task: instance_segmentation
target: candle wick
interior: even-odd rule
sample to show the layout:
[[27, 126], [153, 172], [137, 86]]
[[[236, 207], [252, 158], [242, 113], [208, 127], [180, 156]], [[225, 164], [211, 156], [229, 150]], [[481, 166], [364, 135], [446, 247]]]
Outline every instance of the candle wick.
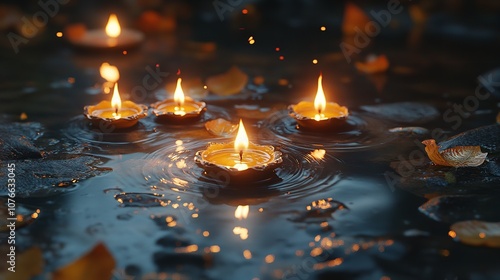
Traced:
[[240, 163], [242, 163], [243, 150], [240, 150], [239, 153], [240, 159]]
[[321, 109], [318, 109], [318, 115], [322, 116], [321, 115]]
[[118, 108], [115, 108], [115, 115], [118, 115]]

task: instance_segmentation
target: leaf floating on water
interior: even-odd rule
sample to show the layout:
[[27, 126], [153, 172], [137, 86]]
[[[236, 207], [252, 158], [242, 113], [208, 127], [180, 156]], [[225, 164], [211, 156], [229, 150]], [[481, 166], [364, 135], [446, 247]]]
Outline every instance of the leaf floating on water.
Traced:
[[75, 261], [59, 269], [53, 273], [53, 280], [86, 280], [90, 279], [97, 280], [107, 280], [111, 279], [116, 264], [112, 255], [103, 243], [98, 243], [92, 250]]
[[469, 220], [456, 223], [451, 226], [450, 236], [455, 237], [461, 242], [468, 245], [479, 246], [485, 246], [497, 248], [500, 248], [500, 222], [489, 222], [474, 220]]
[[243, 72], [237, 67], [233, 65], [227, 72], [207, 78], [206, 83], [209, 91], [217, 95], [227, 96], [236, 94], [240, 92], [244, 89], [248, 82], [248, 75]]
[[224, 119], [220, 118], [218, 119], [209, 121], [205, 123], [205, 127], [207, 131], [216, 136], [229, 137], [233, 135], [238, 127], [238, 125], [232, 123]]
[[15, 272], [7, 271], [3, 271], [0, 275], [0, 279], [9, 280], [30, 280], [43, 272], [44, 265], [44, 261], [42, 251], [37, 247], [33, 247], [16, 256], [16, 263]]
[[425, 150], [428, 156], [434, 164], [439, 165], [445, 166], [460, 167], [476, 167], [482, 164], [486, 160], [487, 153], [482, 153], [480, 146], [459, 146], [444, 150], [440, 152], [439, 149], [434, 139], [423, 140], [422, 144], [426, 145]]
[[365, 62], [357, 62], [356, 61], [355, 66], [358, 71], [363, 72], [369, 74], [382, 73], [387, 71], [389, 67], [389, 61], [386, 56], [387, 55], [378, 55], [380, 56], [373, 55], [369, 55]]

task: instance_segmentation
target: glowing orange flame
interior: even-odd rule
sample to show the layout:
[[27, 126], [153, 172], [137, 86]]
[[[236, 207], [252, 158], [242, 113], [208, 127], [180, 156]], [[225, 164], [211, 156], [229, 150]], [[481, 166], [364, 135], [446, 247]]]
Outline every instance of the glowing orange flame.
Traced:
[[314, 102], [314, 108], [317, 110], [318, 114], [316, 115], [316, 119], [321, 119], [321, 116], [324, 111], [326, 107], [326, 100], [323, 89], [322, 84], [322, 75], [320, 75], [318, 79], [318, 88], [316, 96]]
[[181, 85], [182, 79], [180, 78], [177, 79], [177, 85], [174, 94], [174, 100], [178, 107], [182, 110], [182, 106], [184, 105], [185, 99], [184, 93]]
[[118, 89], [118, 84], [115, 84], [114, 89], [113, 95], [111, 101], [111, 105], [115, 110], [115, 112], [113, 114], [114, 117], [118, 119], [120, 116], [119, 112], [121, 108], [121, 100]]
[[119, 36], [121, 32], [121, 28], [117, 18], [116, 14], [110, 14], [105, 30], [107, 35], [112, 38], [115, 38]]
[[241, 157], [243, 152], [247, 150], [249, 146], [249, 140], [245, 129], [242, 120], [240, 119], [238, 131], [235, 141], [234, 146], [235, 151], [239, 152]]
[[246, 219], [248, 217], [249, 209], [249, 205], [239, 205], [236, 209], [234, 214], [235, 218], [236, 218], [240, 220], [242, 219]]

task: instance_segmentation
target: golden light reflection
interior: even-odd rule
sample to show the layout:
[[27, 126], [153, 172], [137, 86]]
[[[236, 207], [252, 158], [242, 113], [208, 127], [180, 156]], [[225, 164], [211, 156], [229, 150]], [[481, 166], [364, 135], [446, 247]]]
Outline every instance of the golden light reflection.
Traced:
[[109, 64], [110, 63], [105, 62], [103, 63], [102, 63], [99, 70], [100, 70], [100, 74], [102, 78], [103, 78], [107, 81], [112, 83], [116, 83], [119, 80], [120, 76], [119, 71], [117, 67]]
[[270, 254], [265, 257], [265, 262], [269, 264], [274, 262], [275, 260], [275, 259], [274, 255]]
[[235, 218], [240, 219], [238, 220], [246, 219], [248, 217], [249, 209], [249, 205], [239, 205], [236, 209], [234, 214]]
[[57, 31], [56, 36], [60, 38], [63, 37], [63, 32], [58, 32]]
[[210, 235], [209, 231], [205, 231], [201, 234], [205, 237], [208, 237]]
[[315, 116], [315, 120], [317, 121], [325, 119], [325, 117], [323, 113], [326, 107], [326, 97], [325, 97], [322, 85], [322, 74], [321, 74], [318, 79], [318, 87], [314, 102], [314, 107], [318, 113]]
[[181, 116], [186, 114], [183, 107], [185, 100], [185, 96], [182, 87], [181, 82], [182, 84], [182, 79], [180, 78], [178, 78], [176, 88], [174, 94], [174, 100], [176, 104], [175, 110], [174, 114], [178, 115], [182, 115]]
[[216, 245], [212, 245], [214, 246], [210, 246], [210, 252], [215, 253], [219, 253], [220, 251], [220, 246]]
[[246, 259], [250, 259], [252, 258], [252, 254], [250, 250], [244, 250], [243, 253], [244, 258]]
[[309, 154], [314, 158], [320, 160], [322, 160], [324, 157], [326, 153], [327, 152], [323, 149], [317, 149], [313, 151]]
[[121, 116], [119, 112], [121, 108], [122, 103], [121, 100], [118, 89], [118, 84], [116, 83], [114, 87], [114, 90], [111, 102], [111, 104], [112, 108], [116, 111], [112, 114], [115, 119], [119, 119]]
[[456, 238], [457, 235], [455, 231], [451, 230], [448, 232], [448, 235], [452, 238]]
[[248, 229], [246, 228], [237, 226], [233, 229], [233, 233], [236, 235], [239, 235], [242, 240], [246, 240], [248, 237]]
[[176, 248], [173, 250], [177, 253], [190, 253], [198, 251], [198, 246], [194, 244], [193, 245], [185, 246], [187, 247]]
[[108, 36], [112, 38], [117, 38], [121, 33], [121, 28], [118, 20], [116, 14], [110, 14], [105, 30], [107, 35]]
[[343, 263], [343, 259], [341, 258], [337, 258], [335, 259], [334, 259], [324, 263], [320, 263], [314, 264], [314, 267], [313, 267], [315, 270], [327, 268], [325, 267], [334, 267], [339, 265]]
[[322, 254], [323, 253], [323, 249], [319, 247], [315, 247], [317, 248], [312, 249], [310, 253], [310, 254], [312, 257], [316, 257]]

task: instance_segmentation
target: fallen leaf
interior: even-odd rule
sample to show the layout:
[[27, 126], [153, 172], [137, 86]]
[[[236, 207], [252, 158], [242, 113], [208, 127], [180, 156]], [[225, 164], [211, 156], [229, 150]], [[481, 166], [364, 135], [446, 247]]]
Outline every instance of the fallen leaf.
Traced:
[[233, 65], [227, 72], [207, 78], [206, 83], [209, 91], [217, 95], [227, 96], [236, 94], [242, 91], [248, 82], [248, 75], [243, 72], [237, 67]]
[[458, 146], [451, 148], [445, 150], [440, 152], [439, 147], [436, 143], [434, 139], [429, 139], [421, 142], [426, 145], [425, 150], [428, 156], [434, 164], [439, 165], [445, 166], [460, 167], [476, 167], [482, 164], [485, 160], [488, 153], [482, 153], [480, 146]]
[[85, 25], [80, 23], [76, 24], [69, 25], [64, 29], [64, 33], [66, 37], [70, 40], [76, 40], [80, 39], [84, 36], [87, 31], [87, 29]]
[[[43, 272], [44, 263], [42, 251], [37, 247], [32, 247], [16, 256], [15, 268], [15, 272], [9, 271], [8, 270], [0, 273], [0, 278], [6, 280], [29, 280]], [[7, 268], [11, 266], [7, 256]]]
[[116, 264], [112, 255], [103, 243], [98, 243], [92, 250], [75, 261], [59, 269], [53, 273], [53, 280], [86, 280], [90, 279], [97, 280], [110, 280]]
[[451, 230], [450, 235], [455, 237], [461, 242], [468, 245], [479, 246], [486, 246], [491, 247], [500, 248], [500, 222], [489, 222], [474, 220], [469, 220], [467, 221], [457, 222], [451, 226]]
[[500, 124], [500, 111], [497, 115], [496, 120], [497, 124]]
[[220, 136], [227, 137], [233, 135], [238, 127], [239, 126], [234, 124], [224, 119], [220, 118], [218, 119], [209, 121], [205, 123], [205, 127], [207, 131], [216, 136]]
[[345, 36], [352, 36], [356, 34], [356, 29], [364, 30], [365, 26], [370, 22], [370, 19], [362, 9], [350, 2], [347, 2], [345, 6], [344, 12], [344, 16], [342, 24], [342, 31]]
[[381, 73], [386, 72], [389, 67], [389, 62], [386, 56], [384, 55], [375, 56], [377, 55], [371, 55], [369, 56], [368, 56], [365, 62], [356, 62], [355, 65], [358, 71], [363, 72], [369, 74]]

